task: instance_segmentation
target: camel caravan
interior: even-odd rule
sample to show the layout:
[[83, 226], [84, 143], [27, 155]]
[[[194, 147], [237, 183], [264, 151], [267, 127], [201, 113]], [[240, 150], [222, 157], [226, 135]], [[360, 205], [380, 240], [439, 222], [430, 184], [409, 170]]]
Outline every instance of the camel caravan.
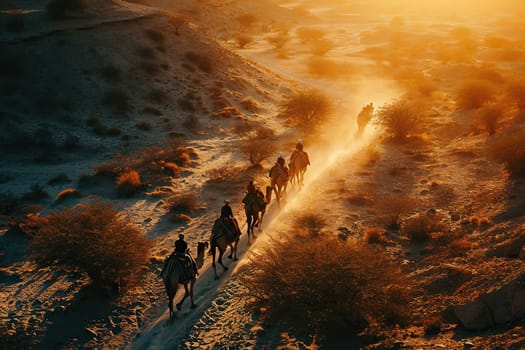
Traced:
[[[237, 246], [239, 242], [241, 233], [238, 222], [234, 216], [228, 200], [225, 200], [219, 217], [214, 223], [211, 231], [210, 242], [198, 242], [196, 260], [191, 256], [183, 235], [175, 242], [175, 251], [166, 259], [161, 275], [168, 295], [170, 318], [174, 316], [173, 307], [173, 299], [180, 283], [185, 287], [185, 294], [183, 298], [175, 307], [180, 310], [183, 302], [189, 295], [191, 300], [191, 308], [195, 307], [193, 299], [193, 289], [198, 271], [203, 265], [205, 247], [210, 247], [208, 254], [212, 256], [212, 263], [215, 279], [219, 279], [216, 269], [216, 261], [225, 271], [229, 269], [222, 263], [222, 258], [228, 248], [230, 248], [229, 259], [237, 260]], [[301, 189], [304, 185], [304, 176], [310, 163], [309, 156], [304, 150], [302, 140], [299, 139], [290, 157], [287, 168], [283, 154], [280, 154], [275, 163], [269, 171], [270, 185], [265, 187], [265, 193], [251, 181], [247, 185], [245, 195], [242, 200], [246, 217], [246, 227], [249, 245], [256, 236], [254, 230], [256, 226], [261, 233], [264, 214], [274, 192], [278, 208], [282, 207], [281, 202], [285, 196], [288, 183], [294, 188]], [[373, 116], [374, 109], [373, 104], [369, 103], [362, 108], [356, 119], [357, 123], [357, 137], [361, 135]], [[217, 258], [217, 249], [219, 253]]]
[[[230, 248], [229, 258], [237, 261], [237, 246], [240, 239], [241, 231], [227, 199], [221, 209], [220, 217], [214, 223], [211, 231], [210, 242], [198, 242], [197, 249], [197, 256], [195, 260], [191, 255], [187, 244], [184, 240], [184, 235], [180, 235], [176, 242], [174, 251], [166, 258], [161, 275], [167, 293], [170, 318], [174, 318], [173, 299], [180, 284], [184, 285], [185, 291], [184, 298], [175, 306], [180, 311], [184, 301], [189, 295], [192, 309], [196, 306], [193, 299], [193, 289], [199, 270], [203, 265], [205, 247], [210, 247], [209, 252], [212, 256], [212, 264], [216, 280], [219, 278], [216, 270], [216, 262], [221, 265], [224, 270], [229, 270], [222, 262], [222, 258], [229, 246]], [[295, 149], [290, 156], [289, 167], [286, 166], [284, 156], [281, 154], [269, 172], [270, 184], [264, 194], [251, 180], [247, 186], [245, 195], [242, 201], [245, 209], [248, 244], [255, 238], [254, 228], [258, 226], [258, 232], [262, 231], [263, 218], [267, 207], [270, 203], [273, 191], [278, 207], [282, 206], [281, 201], [285, 195], [288, 182], [290, 181], [293, 187], [302, 188], [306, 170], [310, 163], [308, 155], [303, 149], [302, 139], [299, 139]], [[216, 260], [217, 249], [219, 253]]]

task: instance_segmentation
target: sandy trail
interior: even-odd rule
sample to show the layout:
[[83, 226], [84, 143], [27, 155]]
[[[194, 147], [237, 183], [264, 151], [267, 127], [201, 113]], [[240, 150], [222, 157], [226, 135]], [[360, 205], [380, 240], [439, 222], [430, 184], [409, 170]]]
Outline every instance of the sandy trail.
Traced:
[[[231, 268], [227, 271], [223, 271], [221, 266], [217, 266], [219, 280], [214, 280], [214, 274], [210, 259], [206, 259], [206, 263], [202, 268], [195, 287], [194, 299], [198, 306], [194, 309], [189, 309], [189, 301], [185, 302], [181, 311], [177, 312], [174, 320], [170, 322], [167, 306], [163, 313], [146, 329], [135, 340], [128, 348], [133, 349], [172, 349], [178, 346], [185, 348], [181, 345], [195, 338], [194, 334], [204, 333], [208, 339], [203, 340], [210, 345], [215, 343], [213, 337], [215, 325], [223, 317], [223, 313], [230, 305], [236, 297], [239, 286], [236, 279], [236, 271], [244, 263], [248, 261], [249, 251], [257, 249], [267, 244], [268, 238], [284, 223], [288, 222], [293, 211], [306, 203], [311, 203], [318, 192], [310, 189], [316, 187], [318, 182], [322, 182], [325, 174], [341, 161], [354, 156], [371, 143], [377, 135], [377, 131], [372, 128], [368, 128], [360, 139], [349, 137], [338, 145], [329, 149], [322, 149], [312, 152], [311, 157], [314, 166], [306, 173], [304, 186], [300, 191], [290, 190], [280, 210], [274, 202], [270, 205], [264, 219], [264, 234], [258, 236], [257, 240], [248, 246], [245, 224], [242, 228], [243, 232], [238, 247], [238, 262], [233, 263], [225, 257], [222, 261]], [[181, 286], [174, 300], [180, 300], [183, 294], [183, 289]], [[245, 339], [240, 339], [240, 346], [244, 345]], [[331, 153], [330, 157], [322, 156]], [[215, 330], [222, 335], [223, 331]], [[201, 338], [199, 345], [203, 346]]]

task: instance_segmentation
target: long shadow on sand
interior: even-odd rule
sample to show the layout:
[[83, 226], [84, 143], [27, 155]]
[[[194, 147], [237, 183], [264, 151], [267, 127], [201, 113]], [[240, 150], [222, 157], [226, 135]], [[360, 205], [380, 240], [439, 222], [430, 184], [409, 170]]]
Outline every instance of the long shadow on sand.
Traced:
[[93, 336], [87, 332], [86, 328], [91, 321], [96, 320], [105, 319], [110, 313], [112, 306], [112, 299], [103, 296], [90, 287], [86, 287], [76, 297], [73, 303], [69, 308], [62, 312], [51, 312], [47, 318], [49, 325], [46, 332], [41, 341], [34, 349], [56, 349], [63, 348], [67, 345], [73, 342], [78, 346], [90, 340]]

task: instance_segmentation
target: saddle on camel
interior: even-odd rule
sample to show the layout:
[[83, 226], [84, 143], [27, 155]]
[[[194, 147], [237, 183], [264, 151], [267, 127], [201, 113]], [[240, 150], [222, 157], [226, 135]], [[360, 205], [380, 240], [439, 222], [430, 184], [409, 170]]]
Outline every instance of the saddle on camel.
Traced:
[[[219, 225], [223, 227], [228, 239], [233, 241], [236, 236], [241, 234], [241, 232], [237, 221], [234, 216], [228, 200], [224, 200], [224, 205], [221, 209], [221, 214], [219, 218], [215, 221], [214, 226]], [[217, 238], [219, 237], [214, 237]]]
[[166, 284], [172, 274], [176, 272], [179, 277], [179, 283], [185, 283], [190, 281], [195, 278], [198, 273], [196, 263], [192, 256], [188, 253], [188, 245], [184, 240], [184, 236], [181, 234], [175, 244], [175, 248], [171, 255], [168, 256], [165, 261], [161, 276], [165, 284]]

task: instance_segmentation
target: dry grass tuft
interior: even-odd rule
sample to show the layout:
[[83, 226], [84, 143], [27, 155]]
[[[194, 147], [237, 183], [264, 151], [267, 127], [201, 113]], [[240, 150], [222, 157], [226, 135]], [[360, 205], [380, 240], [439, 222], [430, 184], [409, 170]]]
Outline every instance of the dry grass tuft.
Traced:
[[461, 82], [456, 93], [456, 105], [458, 109], [463, 110], [473, 109], [477, 109], [481, 107], [486, 103], [492, 100], [494, 96], [494, 89], [491, 83], [485, 80], [468, 79]]
[[364, 240], [369, 243], [373, 243], [378, 244], [385, 243], [389, 242], [385, 235], [385, 230], [381, 228], [377, 227], [369, 227], [365, 229], [364, 236]]
[[437, 315], [435, 315], [424, 320], [422, 325], [424, 330], [425, 335], [433, 335], [438, 334], [441, 330], [442, 322], [443, 324], [441, 317]]
[[504, 164], [505, 167], [512, 177], [521, 177], [525, 176], [525, 128], [522, 128], [511, 130], [499, 136], [488, 145], [488, 153], [493, 159]]
[[182, 194], [175, 194], [169, 197], [164, 200], [164, 206], [168, 211], [169, 213], [174, 214], [189, 214], [195, 212], [199, 208], [199, 204], [198, 199], [196, 195], [192, 193], [184, 193]]
[[475, 121], [476, 125], [487, 132], [491, 135], [495, 134], [499, 127], [500, 122], [504, 117], [506, 112], [506, 108], [502, 105], [494, 102], [490, 102], [485, 104], [480, 108], [476, 110]]
[[441, 223], [439, 222], [440, 216], [431, 216], [424, 214], [419, 213], [407, 219], [404, 224], [402, 228], [403, 233], [412, 241], [417, 242], [423, 242], [432, 239], [432, 233], [446, 231], [446, 227]]
[[[276, 241], [251, 256], [250, 261], [240, 276], [241, 281], [247, 288], [252, 305], [256, 310], [262, 303], [267, 309], [267, 314], [292, 327], [308, 328], [301, 331], [313, 331], [322, 336], [328, 331], [348, 331], [349, 327], [357, 330], [363, 328], [370, 322], [384, 322], [404, 324], [408, 317], [408, 304], [410, 289], [408, 281], [395, 264], [381, 251], [370, 246], [359, 244], [349, 245], [334, 237], [322, 235], [315, 238], [285, 238], [281, 241]], [[327, 277], [332, 282], [327, 284]]]
[[415, 199], [411, 197], [402, 195], [390, 195], [388, 196], [384, 196], [379, 202], [378, 200], [376, 204], [378, 211], [381, 216], [381, 220], [387, 229], [396, 230], [400, 229], [400, 221], [401, 215], [406, 214], [413, 210], [416, 207], [417, 203]]
[[173, 177], [178, 177], [180, 174], [180, 168], [176, 163], [170, 162], [166, 162], [163, 166], [165, 172], [169, 175]]
[[319, 236], [327, 225], [327, 221], [326, 218], [319, 214], [311, 213], [306, 213], [296, 217], [293, 224], [293, 227], [298, 230], [307, 233], [311, 237], [315, 237]]
[[136, 193], [145, 186], [142, 184], [139, 173], [135, 170], [128, 170], [119, 175], [116, 179], [117, 192], [120, 197], [130, 197]]
[[142, 268], [148, 261], [151, 242], [145, 238], [140, 230], [119, 216], [118, 212], [107, 202], [96, 201], [92, 203], [83, 203], [61, 212], [54, 212], [45, 217], [33, 215], [28, 218], [28, 226], [32, 227], [33, 240], [31, 242], [35, 258], [42, 263], [57, 263], [65, 264], [75, 267], [87, 273], [96, 285], [104, 288], [127, 285], [135, 281]]
[[56, 202], [60, 202], [68, 198], [81, 198], [82, 196], [82, 194], [77, 189], [69, 188], [67, 189], [65, 189], [58, 193], [55, 199]]

